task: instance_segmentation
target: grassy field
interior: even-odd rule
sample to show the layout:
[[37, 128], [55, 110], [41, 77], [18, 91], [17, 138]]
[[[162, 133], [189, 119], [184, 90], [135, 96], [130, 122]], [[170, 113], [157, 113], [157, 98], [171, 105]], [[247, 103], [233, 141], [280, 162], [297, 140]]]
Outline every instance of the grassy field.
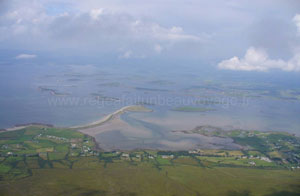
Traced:
[[220, 127], [208, 126], [198, 126], [191, 130], [178, 131], [187, 134], [198, 134], [203, 135], [209, 137], [216, 137], [232, 139], [234, 143], [240, 145], [243, 150], [242, 154], [238, 151], [223, 151], [218, 152], [215, 150], [204, 150], [198, 149], [198, 152], [204, 155], [214, 155], [224, 156], [225, 153], [227, 157], [228, 156], [242, 156], [244, 155], [248, 157], [259, 157], [266, 160], [266, 158], [271, 159], [278, 164], [286, 165], [286, 163], [295, 166], [300, 166], [300, 137], [286, 132], [264, 132], [253, 130], [224, 130]]
[[[276, 196], [283, 195], [292, 196], [300, 194], [300, 169], [292, 168], [289, 163], [283, 164], [274, 161], [261, 159], [263, 155], [260, 151], [218, 150], [203, 149], [196, 151], [163, 151], [147, 150], [103, 152], [96, 148], [93, 138], [69, 129], [63, 129], [35, 126], [21, 130], [0, 133], [0, 196], [15, 195], [29, 196], [38, 195], [62, 195], [133, 196], [153, 196], [160, 196], [221, 195], [229, 196], [252, 195]], [[271, 137], [272, 142], [277, 142], [276, 137]], [[287, 138], [289, 141], [294, 138]], [[280, 156], [275, 153], [273, 156]], [[279, 141], [283, 141], [281, 136]]]
[[4, 181], [0, 182], [0, 195], [100, 195], [128, 195], [132, 196], [137, 195], [154, 195], [159, 196], [176, 195], [180, 196], [189, 195], [271, 195], [298, 195], [300, 186], [300, 172], [284, 170], [266, 170], [250, 168], [227, 168], [223, 167], [207, 168], [185, 164], [176, 164], [172, 166], [161, 166], [161, 169], [156, 169], [150, 162], [140, 162], [134, 165], [130, 161], [126, 161], [111, 163], [104, 166], [105, 163], [89, 157], [79, 159], [72, 169], [57, 166], [47, 169], [32, 169], [32, 176], [26, 178], [10, 181]]

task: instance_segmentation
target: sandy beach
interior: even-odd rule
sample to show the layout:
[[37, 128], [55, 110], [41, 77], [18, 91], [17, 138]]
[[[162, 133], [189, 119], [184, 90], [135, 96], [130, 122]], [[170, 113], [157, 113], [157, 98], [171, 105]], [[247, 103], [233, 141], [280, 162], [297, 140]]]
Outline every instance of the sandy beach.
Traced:
[[[129, 105], [131, 106], [126, 106], [98, 120], [88, 124], [69, 127], [66, 128], [77, 129], [85, 129], [99, 126], [104, 124], [108, 122], [118, 116], [126, 112], [151, 112], [153, 111], [141, 105]], [[15, 131], [19, 130], [32, 126], [36, 126], [55, 127], [52, 125], [45, 124], [39, 123], [27, 123], [29, 124], [15, 125], [14, 127], [3, 129], [2, 132], [11, 131]]]
[[91, 123], [84, 125], [80, 125], [71, 127], [69, 128], [76, 129], [85, 129], [102, 125], [107, 122], [111, 120], [117, 116], [123, 114], [121, 113], [130, 112], [149, 112], [153, 111], [143, 106], [139, 105], [129, 105], [131, 106], [126, 106], [106, 116], [105, 117]]

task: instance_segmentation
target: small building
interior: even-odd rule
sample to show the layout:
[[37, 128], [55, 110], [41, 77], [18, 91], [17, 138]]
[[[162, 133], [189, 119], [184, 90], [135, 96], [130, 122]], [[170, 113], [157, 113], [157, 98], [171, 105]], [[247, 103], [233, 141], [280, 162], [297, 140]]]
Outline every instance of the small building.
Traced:
[[74, 143], [72, 143], [71, 146], [71, 148], [76, 148], [78, 146]]
[[162, 155], [162, 158], [165, 159], [170, 159], [174, 158], [174, 155]]
[[260, 159], [267, 162], [273, 162], [267, 157], [261, 157]]
[[187, 152], [190, 154], [198, 154], [198, 151], [196, 150], [191, 150]]
[[125, 153], [124, 154], [123, 152], [122, 157], [127, 158], [131, 157], [128, 155], [130, 154]]

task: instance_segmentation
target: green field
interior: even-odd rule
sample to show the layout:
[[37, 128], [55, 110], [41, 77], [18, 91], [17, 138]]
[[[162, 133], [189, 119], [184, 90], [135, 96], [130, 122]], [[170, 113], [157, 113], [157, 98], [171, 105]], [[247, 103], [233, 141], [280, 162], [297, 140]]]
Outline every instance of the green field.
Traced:
[[161, 170], [156, 168], [150, 163], [146, 162], [140, 162], [133, 165], [130, 161], [126, 161], [111, 163], [104, 166], [104, 162], [85, 157], [78, 160], [72, 169], [58, 167], [39, 169], [32, 169], [32, 176], [11, 181], [2, 181], [0, 184], [0, 194], [3, 195], [107, 195], [160, 195], [165, 196], [170, 195], [176, 195], [180, 196], [187, 195], [277, 195], [298, 195], [300, 183], [300, 172], [284, 170], [266, 170], [250, 168], [228, 168], [224, 167], [206, 168], [191, 165], [181, 164], [177, 164], [173, 166], [161, 166]]
[[[259, 151], [219, 150], [204, 149], [192, 151], [165, 151], [145, 150], [104, 152], [96, 148], [93, 138], [72, 130], [37, 126], [33, 126], [22, 130], [0, 133], [0, 195], [30, 195], [71, 195], [124, 196], [153, 195], [160, 196], [221, 195], [229, 196], [254, 195], [276, 196], [281, 195], [300, 195], [300, 171], [291, 164], [260, 158], [266, 155]], [[276, 137], [272, 136], [272, 142], [277, 142]], [[284, 142], [281, 136], [279, 141]], [[290, 137], [286, 139], [291, 141]]]

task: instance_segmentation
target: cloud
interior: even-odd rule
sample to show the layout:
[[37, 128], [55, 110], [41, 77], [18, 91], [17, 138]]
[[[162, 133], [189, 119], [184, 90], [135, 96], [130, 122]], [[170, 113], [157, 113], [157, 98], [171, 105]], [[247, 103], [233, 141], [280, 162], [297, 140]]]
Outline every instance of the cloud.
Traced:
[[129, 50], [129, 51], [124, 52], [123, 54], [118, 57], [120, 58], [127, 59], [133, 56], [131, 55], [133, 54], [132, 51]]
[[99, 16], [103, 13], [103, 9], [92, 9], [90, 12], [90, 14], [91, 18], [95, 20], [99, 19]]
[[[148, 31], [152, 33], [153, 37], [154, 37], [160, 40], [183, 41], [202, 41], [204, 40], [200, 37], [194, 35], [186, 34], [181, 27], [175, 26], [174, 26], [170, 28], [165, 28], [157, 24], [153, 23], [154, 24], [141, 24], [142, 27], [146, 29], [148, 29]], [[145, 25], [149, 25], [148, 27]]]
[[[65, 0], [47, 0], [43, 1], [31, 0], [24, 1], [14, 0], [0, 0], [0, 49], [9, 50], [15, 50], [38, 51], [46, 54], [55, 53], [72, 55], [93, 56], [97, 57], [102, 54], [106, 57], [120, 57], [120, 47], [125, 51], [131, 50], [135, 56], [155, 56], [164, 53], [160, 58], [175, 57], [192, 59], [189, 57], [213, 61], [215, 59], [223, 58], [250, 45], [266, 48], [271, 55], [286, 57], [295, 45], [300, 45], [292, 37], [296, 28], [291, 21], [291, 14], [297, 13], [299, 3], [290, 4], [294, 1], [279, 0], [275, 2], [271, 0], [261, 1], [257, 0], [247, 1], [228, 1], [216, 0], [212, 1], [198, 0], [192, 0], [185, 2], [166, 0], [162, 2], [157, 0], [150, 1], [146, 3], [136, 0], [124, 1], [92, 0], [81, 1]], [[257, 27], [250, 26], [266, 18], [271, 18]], [[282, 20], [282, 25], [278, 25], [276, 18]], [[250, 29], [254, 29], [252, 33], [253, 40], [249, 39], [251, 31]], [[299, 18], [295, 16], [295, 24]], [[277, 13], [276, 17], [271, 13]]]
[[93, 9], [93, 10], [75, 15], [67, 14], [55, 17], [48, 26], [48, 31], [51, 37], [75, 39], [75, 38], [79, 41], [89, 42], [90, 38], [94, 42], [103, 39], [116, 40], [129, 39], [138, 42], [143, 42], [147, 43], [148, 40], [155, 40], [163, 42], [197, 41], [201, 41], [205, 39], [199, 36], [188, 34], [180, 27], [175, 26], [168, 28], [153, 22], [136, 19], [128, 14], [111, 12], [107, 10], [99, 9]]
[[[300, 54], [299, 50], [295, 53], [293, 57], [287, 61], [280, 59], [275, 60], [270, 58], [269, 57], [266, 51], [260, 48], [250, 47], [246, 52], [246, 53], [244, 57], [240, 59], [240, 58], [235, 56], [227, 60], [224, 60], [219, 63], [218, 66], [221, 69], [235, 70], [248, 71], [267, 71], [271, 69], [277, 69], [285, 71], [300, 71]], [[300, 14], [296, 14], [292, 20], [295, 24], [297, 27], [297, 29], [300, 36]], [[272, 33], [269, 32], [268, 35], [265, 35], [265, 39], [267, 39], [267, 36], [272, 36]], [[275, 40], [273, 39], [272, 39], [273, 43]], [[277, 38], [276, 40], [278, 43]]]
[[300, 14], [296, 14], [293, 19], [293, 21], [295, 24], [297, 28], [298, 34], [299, 36], [300, 34]]
[[235, 56], [231, 59], [225, 60], [219, 63], [218, 66], [221, 69], [235, 70], [248, 71], [267, 71], [271, 69], [279, 69], [285, 71], [300, 71], [300, 53], [296, 53], [290, 60], [286, 61], [280, 59], [276, 60], [270, 59], [267, 53], [263, 49], [259, 49], [252, 47], [250, 47], [247, 51], [244, 57], [242, 58], [241, 59]]
[[123, 53], [121, 49], [121, 53], [118, 57], [120, 59], [141, 59], [146, 58], [146, 55], [140, 52], [136, 51], [129, 50], [125, 51], [123, 51]]
[[33, 54], [20, 54], [14, 58], [19, 59], [32, 59], [37, 57], [37, 55]]
[[161, 53], [163, 49], [161, 45], [157, 44], [154, 46], [154, 48], [155, 52], [160, 53]]
[[[170, 48], [176, 48], [177, 44], [188, 42], [195, 42], [200, 43], [208, 38], [200, 34], [196, 35], [188, 33], [178, 25], [163, 25], [158, 22], [154, 22], [150, 19], [132, 15], [131, 13], [100, 7], [95, 7], [87, 9], [77, 9], [74, 7], [56, 12], [52, 10], [49, 14], [48, 4], [37, 1], [30, 1], [26, 3], [15, 2], [3, 15], [0, 19], [0, 45], [20, 49], [34, 49], [38, 50], [46, 45], [48, 49], [68, 51], [69, 52], [76, 51], [87, 52], [96, 54], [103, 52], [119, 55], [118, 48], [124, 48], [124, 50], [132, 50], [136, 56], [152, 55], [158, 51], [153, 51], [153, 43], [158, 43], [162, 47], [167, 46]], [[129, 58], [132, 54], [126, 53], [123, 58]]]

